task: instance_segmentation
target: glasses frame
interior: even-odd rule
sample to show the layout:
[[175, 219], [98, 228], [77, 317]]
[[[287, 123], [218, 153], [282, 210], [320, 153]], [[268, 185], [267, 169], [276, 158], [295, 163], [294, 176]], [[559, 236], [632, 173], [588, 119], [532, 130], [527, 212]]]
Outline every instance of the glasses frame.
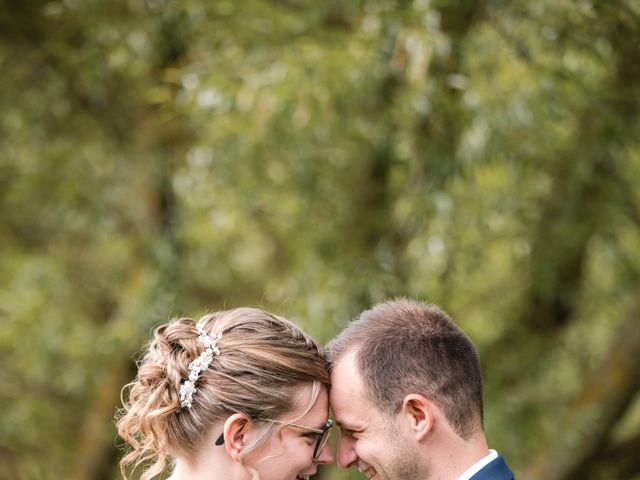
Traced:
[[[287, 427], [291, 427], [313, 432], [318, 434], [318, 438], [314, 447], [312, 456], [312, 460], [316, 461], [329, 440], [331, 432], [331, 428], [333, 427], [334, 423], [332, 419], [328, 419], [323, 428], [319, 429], [294, 423], [264, 418], [258, 418], [257, 421], [281, 425]], [[221, 433], [215, 443], [216, 447], [224, 444], [224, 433]]]
[[322, 429], [315, 428], [294, 423], [281, 421], [272, 419], [258, 418], [259, 421], [281, 425], [300, 429], [316, 433], [319, 435], [313, 450], [312, 459], [316, 461], [329, 440], [332, 428], [334, 423], [332, 419], [328, 419]]

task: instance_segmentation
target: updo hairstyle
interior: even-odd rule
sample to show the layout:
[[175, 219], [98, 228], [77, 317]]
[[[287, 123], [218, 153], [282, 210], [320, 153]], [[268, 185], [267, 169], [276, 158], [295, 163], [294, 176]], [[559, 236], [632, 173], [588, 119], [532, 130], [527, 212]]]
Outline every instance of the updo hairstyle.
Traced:
[[[313, 386], [312, 406], [315, 402], [322, 386], [330, 383], [321, 346], [298, 327], [287, 320], [256, 308], [245, 307], [205, 315], [200, 321], [208, 335], [222, 334], [218, 344], [220, 352], [197, 379], [191, 407], [181, 407], [179, 392], [181, 385], [189, 376], [189, 364], [203, 352], [204, 346], [198, 338], [195, 321], [190, 318], [180, 318], [155, 328], [154, 336], [139, 363], [137, 377], [123, 389], [123, 406], [117, 423], [119, 435], [132, 447], [119, 463], [125, 479], [127, 466], [149, 465], [140, 479], [147, 480], [164, 471], [169, 456], [192, 461], [212, 425], [225, 419], [232, 413], [243, 413], [252, 418], [277, 418], [293, 409], [296, 398], [291, 388], [305, 384]], [[263, 434], [245, 450], [244, 455], [261, 443], [267, 435], [271, 424], [265, 424]]]

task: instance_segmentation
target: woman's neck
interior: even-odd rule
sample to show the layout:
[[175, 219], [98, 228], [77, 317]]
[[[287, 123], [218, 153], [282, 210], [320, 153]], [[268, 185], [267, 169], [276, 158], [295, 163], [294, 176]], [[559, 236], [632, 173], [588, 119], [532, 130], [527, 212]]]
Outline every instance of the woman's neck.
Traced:
[[249, 480], [251, 477], [247, 471], [238, 464], [228, 462], [228, 457], [215, 459], [216, 455], [213, 455], [205, 459], [201, 458], [197, 459], [196, 463], [189, 463], [181, 459], [176, 459], [174, 465], [174, 469], [168, 480]]

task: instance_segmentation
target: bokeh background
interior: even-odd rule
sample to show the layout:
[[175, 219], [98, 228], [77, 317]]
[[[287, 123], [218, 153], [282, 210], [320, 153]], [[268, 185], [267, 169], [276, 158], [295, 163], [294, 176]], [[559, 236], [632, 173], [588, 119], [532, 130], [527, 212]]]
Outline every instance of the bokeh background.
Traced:
[[[113, 420], [122, 386], [134, 376], [134, 361], [155, 326], [178, 314], [196, 317], [212, 309], [256, 305], [293, 319], [324, 342], [365, 307], [399, 294], [440, 304], [468, 333], [480, 349], [486, 385], [486, 429], [491, 446], [502, 451], [520, 479], [640, 479], [640, 3], [636, 0], [370, 0], [63, 0], [0, 0], [0, 479], [116, 480], [119, 455]], [[360, 477], [328, 466], [320, 478], [334, 480]]]

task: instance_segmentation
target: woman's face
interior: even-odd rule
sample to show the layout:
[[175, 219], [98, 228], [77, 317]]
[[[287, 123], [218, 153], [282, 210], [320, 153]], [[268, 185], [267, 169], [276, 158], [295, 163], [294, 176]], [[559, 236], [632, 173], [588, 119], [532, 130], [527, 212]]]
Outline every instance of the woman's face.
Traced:
[[[246, 466], [254, 469], [258, 472], [260, 480], [287, 480], [306, 479], [315, 474], [319, 463], [329, 463], [333, 461], [333, 455], [330, 446], [326, 445], [317, 455], [317, 459], [313, 461], [313, 453], [318, 437], [317, 433], [300, 428], [279, 424], [275, 424], [271, 435], [264, 444], [249, 454], [245, 462]], [[328, 395], [325, 387], [323, 387], [314, 405], [305, 415], [301, 416], [308, 407], [311, 400], [312, 386], [305, 386], [297, 389], [297, 400], [294, 410], [275, 420], [287, 423], [291, 422], [298, 425], [320, 430], [324, 427], [328, 419]]]

